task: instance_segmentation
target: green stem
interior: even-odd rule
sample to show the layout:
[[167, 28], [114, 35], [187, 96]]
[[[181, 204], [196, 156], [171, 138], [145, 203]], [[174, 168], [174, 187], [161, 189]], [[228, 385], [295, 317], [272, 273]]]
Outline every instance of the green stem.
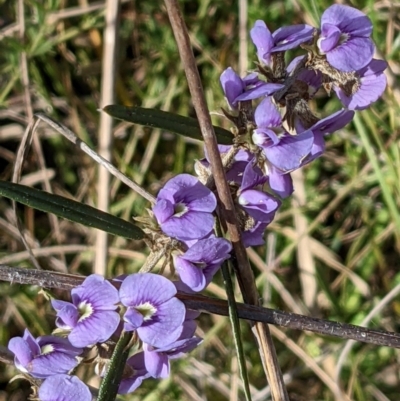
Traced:
[[117, 393], [124, 369], [129, 353], [130, 348], [129, 344], [132, 338], [132, 332], [124, 332], [120, 338], [115, 348], [112, 356], [110, 362], [109, 367], [105, 376], [101, 384], [99, 391], [99, 395], [96, 401], [113, 401], [116, 399]]

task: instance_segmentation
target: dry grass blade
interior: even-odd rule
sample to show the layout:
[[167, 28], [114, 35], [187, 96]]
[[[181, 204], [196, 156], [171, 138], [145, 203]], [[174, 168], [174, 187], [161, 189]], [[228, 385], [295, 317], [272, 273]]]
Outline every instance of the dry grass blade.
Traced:
[[[101, 102], [100, 107], [115, 103], [115, 95], [117, 48], [117, 41], [118, 35], [117, 31], [119, 16], [119, 0], [108, 0], [106, 6], [106, 12], [105, 16], [106, 24], [104, 32], [103, 41], [102, 77], [101, 84]], [[112, 151], [111, 153], [113, 134], [112, 135], [113, 119], [105, 113], [100, 113], [99, 140], [99, 155], [107, 160], [111, 160], [112, 156]], [[105, 276], [107, 266], [108, 244], [108, 236], [106, 232], [97, 229], [96, 234], [96, 251], [93, 266], [93, 272]], [[110, 195], [110, 173], [105, 169], [99, 167], [98, 171], [97, 192], [97, 206], [101, 211], [109, 211]]]
[[83, 151], [109, 171], [113, 175], [123, 182], [129, 187], [150, 202], [153, 203], [155, 202], [155, 198], [134, 182], [126, 176], [119, 171], [118, 169], [92, 149], [84, 142], [75, 135], [72, 131], [62, 124], [41, 113], [34, 114], [41, 120], [48, 124], [65, 137], [80, 148]]

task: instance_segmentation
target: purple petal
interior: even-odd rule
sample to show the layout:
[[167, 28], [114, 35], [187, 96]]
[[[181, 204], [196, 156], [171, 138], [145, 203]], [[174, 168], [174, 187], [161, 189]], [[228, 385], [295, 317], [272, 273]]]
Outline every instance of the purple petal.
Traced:
[[257, 221], [268, 223], [272, 221], [276, 210], [277, 210], [281, 203], [276, 199], [270, 195], [266, 193], [256, 190], [246, 190], [239, 196], [238, 200], [239, 204], [243, 206], [247, 213]]
[[339, 41], [341, 36], [341, 32], [340, 29], [335, 26], [328, 23], [327, 23], [322, 26], [321, 36], [319, 40], [318, 41], [318, 45], [320, 49], [323, 53], [326, 53], [333, 49], [337, 45]]
[[319, 135], [331, 133], [338, 130], [342, 128], [349, 123], [353, 119], [354, 115], [354, 111], [350, 110], [346, 110], [342, 109], [323, 119], [319, 121], [310, 128], [314, 135]]
[[68, 306], [72, 304], [69, 302], [64, 301], [60, 300], [52, 299], [51, 302], [52, 306], [57, 312], [64, 308], [66, 306]]
[[182, 257], [185, 259], [195, 263], [197, 262], [212, 263], [221, 263], [229, 257], [229, 254], [232, 249], [231, 243], [225, 239], [221, 238], [214, 237], [212, 238], [200, 240], [186, 251], [186, 253]]
[[337, 47], [333, 49], [326, 54], [327, 62], [338, 70], [346, 72], [358, 70], [367, 65], [372, 59], [374, 51], [374, 45], [371, 39], [362, 37], [352, 37]]
[[220, 82], [224, 92], [226, 98], [231, 108], [235, 109], [234, 104], [235, 99], [242, 93], [244, 92], [245, 88], [245, 84], [236, 72], [230, 67], [229, 67], [221, 74], [220, 78]]
[[145, 273], [143, 274], [131, 274], [125, 279], [121, 285], [119, 293], [122, 304], [126, 306], [132, 306], [130, 307], [141, 305], [142, 303], [149, 302], [154, 305], [158, 305], [171, 299], [177, 292], [176, 288], [172, 282], [166, 278], [157, 274], [149, 273]]
[[266, 147], [279, 144], [280, 140], [280, 139], [276, 133], [272, 130], [267, 128], [258, 128], [253, 131], [252, 138], [252, 140], [254, 144], [260, 147]]
[[188, 286], [191, 290], [197, 292], [201, 291], [205, 288], [206, 284], [206, 280], [202, 270], [190, 262], [178, 256], [174, 258], [174, 265], [177, 272], [182, 282]]
[[211, 213], [201, 212], [193, 212], [189, 211], [181, 216], [170, 218], [168, 221], [161, 225], [162, 231], [169, 236], [182, 240], [189, 240], [202, 238], [208, 235], [212, 231], [214, 224], [214, 218]]
[[163, 199], [158, 199], [152, 209], [153, 212], [156, 218], [158, 223], [161, 225], [171, 217], [175, 213], [173, 203], [172, 204], [169, 200]]
[[192, 337], [183, 340], [177, 341], [173, 344], [173, 348], [167, 353], [169, 359], [176, 359], [181, 357], [190, 352], [198, 346], [203, 340], [202, 338], [196, 337]]
[[328, 23], [328, 24], [335, 25], [344, 33], [349, 33], [355, 36], [369, 37], [372, 32], [372, 24], [369, 18], [361, 11], [352, 7], [336, 4], [326, 9], [321, 18], [321, 26]]
[[63, 374], [52, 376], [44, 381], [40, 387], [38, 394], [41, 401], [91, 401], [92, 397], [89, 388], [75, 376], [71, 376]]
[[274, 147], [263, 148], [266, 156], [270, 163], [283, 172], [289, 172], [298, 168], [303, 160], [309, 153], [311, 150], [314, 139], [313, 131], [309, 130], [295, 136], [289, 135], [282, 137], [280, 143]]
[[273, 83], [262, 83], [256, 87], [251, 89], [246, 90], [245, 92], [238, 96], [235, 100], [235, 104], [240, 101], [247, 101], [256, 99], [265, 96], [270, 95], [281, 89], [285, 85]]
[[147, 371], [144, 361], [144, 352], [139, 352], [131, 357], [127, 360], [127, 364], [130, 368], [129, 370], [133, 372], [131, 376], [123, 379], [120, 384], [118, 391], [119, 394], [126, 394], [132, 392], [138, 388], [142, 384], [143, 380], [150, 377], [150, 375]]
[[303, 166], [309, 163], [322, 155], [325, 150], [325, 144], [324, 135], [320, 134], [315, 134], [314, 137], [314, 143], [309, 155], [306, 158], [302, 164], [302, 166]]
[[290, 50], [295, 48], [302, 44], [310, 41], [313, 37], [314, 28], [308, 25], [304, 24], [294, 25], [280, 28], [272, 34], [274, 39], [275, 46], [272, 50], [273, 52]]
[[243, 174], [243, 179], [241, 184], [240, 191], [242, 191], [253, 188], [266, 182], [266, 178], [262, 173], [259, 167], [255, 166], [254, 166], [252, 162], [248, 163]]
[[32, 376], [38, 378], [44, 378], [55, 375], [60, 374], [66, 373], [77, 366], [78, 362], [75, 357], [61, 352], [51, 352], [48, 354], [41, 355], [32, 361], [29, 367], [29, 371]]
[[[70, 303], [65, 303], [64, 307], [58, 311], [57, 316], [56, 323], [57, 327], [59, 327], [65, 329], [71, 329], [75, 327], [78, 322], [79, 318], [79, 313], [76, 306]], [[56, 305], [59, 306], [60, 304]]]
[[245, 247], [255, 246], [262, 245], [264, 244], [264, 240], [263, 237], [267, 224], [261, 222], [257, 222], [255, 226], [252, 229], [242, 232], [242, 239]]
[[68, 339], [59, 337], [52, 335], [42, 336], [37, 338], [37, 341], [41, 348], [47, 345], [51, 345], [55, 352], [62, 352], [67, 354], [71, 356], [78, 356], [83, 352], [83, 348], [78, 348], [72, 345]]
[[360, 110], [364, 109], [377, 100], [385, 90], [387, 83], [386, 75], [382, 72], [387, 68], [387, 63], [382, 60], [377, 60], [373, 59], [370, 64], [362, 69], [359, 73], [361, 77], [360, 80], [360, 87], [355, 93], [348, 97], [340, 88], [335, 86], [334, 89], [338, 97], [344, 106], [352, 110]]
[[157, 199], [168, 199], [172, 193], [175, 203], [182, 203], [188, 206], [191, 210], [206, 212], [213, 212], [216, 206], [216, 199], [213, 193], [196, 178], [188, 174], [180, 174], [168, 181], [158, 194]]
[[162, 353], [154, 352], [145, 348], [144, 354], [145, 356], [145, 364], [146, 368], [153, 378], [168, 378], [170, 371], [170, 365], [168, 357]]
[[28, 364], [32, 361], [35, 355], [33, 353], [31, 349], [28, 345], [27, 341], [20, 337], [15, 337], [10, 340], [8, 344], [8, 349], [15, 354], [15, 364], [17, 368], [21, 370], [26, 372], [26, 368]]
[[120, 321], [120, 317], [118, 313], [113, 311], [95, 311], [94, 313], [85, 319], [79, 322], [71, 332], [68, 337], [71, 344], [77, 347], [84, 347], [98, 343], [103, 343], [110, 338], [117, 328]]
[[125, 328], [126, 331], [133, 331], [135, 330], [143, 324], [144, 319], [142, 314], [135, 309], [133, 308], [128, 308], [128, 309], [124, 315], [124, 322], [128, 323]]
[[256, 124], [258, 128], [264, 128], [279, 127], [282, 123], [282, 119], [280, 114], [277, 108], [272, 102], [270, 98], [266, 98], [258, 105], [255, 111], [254, 115]]
[[137, 331], [139, 338], [146, 343], [155, 347], [161, 347], [170, 343], [176, 340], [180, 333], [176, 330], [183, 324], [185, 313], [185, 307], [183, 303], [175, 298], [173, 298], [157, 307], [156, 319], [153, 319], [144, 323]]
[[83, 300], [87, 301], [95, 310], [115, 310], [119, 301], [118, 290], [102, 276], [97, 274], [92, 274], [86, 278], [82, 284], [71, 291], [73, 303], [76, 305]]
[[268, 66], [271, 62], [271, 56], [270, 52], [274, 44], [273, 38], [271, 34], [264, 21], [258, 20], [254, 23], [254, 27], [250, 31], [250, 35], [253, 42], [257, 50], [257, 54], [259, 61]]
[[282, 198], [285, 198], [291, 195], [294, 191], [292, 177], [291, 179], [290, 173], [282, 174], [276, 169], [271, 166], [269, 174], [269, 185], [272, 190], [278, 195]]

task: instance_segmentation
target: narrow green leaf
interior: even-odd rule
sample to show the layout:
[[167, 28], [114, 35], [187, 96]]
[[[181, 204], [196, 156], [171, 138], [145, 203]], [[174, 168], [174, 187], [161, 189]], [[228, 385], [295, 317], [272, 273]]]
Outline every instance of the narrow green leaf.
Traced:
[[144, 232], [137, 226], [125, 220], [76, 201], [57, 195], [19, 184], [4, 181], [0, 181], [0, 195], [33, 208], [46, 212], [54, 214], [58, 216], [83, 225], [96, 228], [107, 232], [111, 234], [137, 240], [144, 238]]
[[[165, 130], [184, 136], [199, 140], [203, 140], [199, 124], [197, 119], [179, 115], [172, 113], [154, 109], [150, 109], [138, 107], [127, 107], [119, 105], [108, 105], [102, 109], [112, 117], [125, 121], [146, 126]], [[229, 131], [222, 128], [214, 126], [218, 144], [231, 145], [233, 141], [233, 134]]]

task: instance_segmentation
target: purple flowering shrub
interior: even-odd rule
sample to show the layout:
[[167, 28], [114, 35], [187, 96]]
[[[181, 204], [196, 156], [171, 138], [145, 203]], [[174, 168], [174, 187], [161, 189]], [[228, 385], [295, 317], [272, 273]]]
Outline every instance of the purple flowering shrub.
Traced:
[[[131, 393], [147, 378], [167, 378], [170, 373], [170, 360], [181, 357], [198, 346], [202, 340], [195, 335], [197, 313], [186, 309], [185, 305], [176, 297], [178, 289], [187, 293], [203, 291], [230, 255], [232, 246], [229, 240], [216, 235], [219, 214], [218, 205], [208, 154], [194, 165], [199, 178], [183, 173], [169, 180], [159, 192], [148, 216], [136, 219], [143, 227], [151, 254], [141, 272], [116, 279], [113, 283], [98, 275], [92, 275], [71, 291], [71, 302], [60, 300], [50, 301], [56, 313], [56, 330], [52, 335], [35, 338], [26, 330], [24, 336], [11, 339], [8, 347], [15, 355], [15, 366], [25, 375], [44, 380], [38, 391], [40, 400], [53, 400], [58, 393], [58, 400], [90, 400], [89, 388], [75, 376], [71, 376], [77, 366], [88, 359], [88, 349], [98, 351], [95, 359], [100, 377], [107, 373], [111, 352], [118, 338], [125, 332], [133, 333], [133, 351], [126, 362], [119, 387], [119, 394]], [[342, 5], [333, 5], [322, 14], [320, 29], [305, 25], [285, 26], [272, 33], [263, 21], [256, 21], [250, 33], [258, 59], [257, 69], [241, 79], [230, 66], [221, 75], [220, 80], [229, 109], [222, 112], [234, 124], [232, 146], [220, 145], [219, 149], [235, 206], [244, 246], [263, 245], [264, 230], [273, 220], [282, 203], [295, 190], [290, 174], [324, 154], [326, 135], [341, 129], [352, 120], [356, 110], [365, 109], [381, 96], [386, 86], [384, 71], [387, 65], [385, 61], [373, 59], [374, 45], [371, 39], [372, 25], [368, 17], [354, 8]], [[319, 118], [311, 109], [308, 102], [322, 90], [336, 94], [343, 107], [330, 115]], [[165, 260], [161, 272], [167, 264], [180, 279], [177, 283], [159, 274], [149, 273], [163, 256]], [[285, 57], [287, 50], [301, 49], [307, 53], [287, 63]], [[111, 350], [104, 356], [104, 347]]]

